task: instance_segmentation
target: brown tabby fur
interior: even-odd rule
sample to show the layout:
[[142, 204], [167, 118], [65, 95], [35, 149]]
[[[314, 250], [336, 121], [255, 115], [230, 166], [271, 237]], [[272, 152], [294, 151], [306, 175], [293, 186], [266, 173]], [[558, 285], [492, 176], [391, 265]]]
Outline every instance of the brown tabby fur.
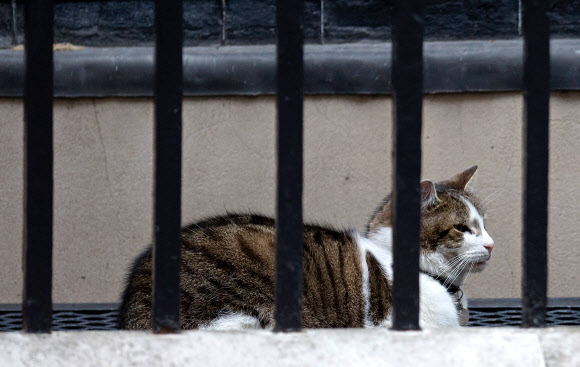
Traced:
[[[221, 314], [232, 312], [238, 312], [257, 317], [263, 327], [273, 326], [274, 304], [275, 225], [272, 219], [254, 215], [231, 215], [213, 218], [188, 226], [182, 233], [183, 242], [181, 254], [181, 328], [193, 329], [204, 325]], [[361, 292], [362, 280], [358, 248], [350, 234], [307, 224], [304, 228], [303, 297], [303, 326], [311, 328], [342, 327], [362, 327], [364, 323], [364, 306]], [[123, 299], [121, 314], [121, 327], [128, 329], [151, 329], [151, 250], [149, 249], [138, 258], [133, 267]]]

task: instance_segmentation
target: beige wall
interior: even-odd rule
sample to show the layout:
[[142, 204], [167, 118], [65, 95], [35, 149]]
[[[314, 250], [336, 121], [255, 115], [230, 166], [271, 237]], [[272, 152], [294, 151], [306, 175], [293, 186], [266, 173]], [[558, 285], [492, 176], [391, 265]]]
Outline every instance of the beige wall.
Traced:
[[[149, 99], [57, 99], [55, 106], [55, 201], [54, 302], [116, 302], [121, 290], [125, 271], [134, 256], [151, 241], [152, 143], [152, 104]], [[476, 163], [480, 168], [473, 187], [488, 204], [489, 214], [488, 230], [496, 242], [494, 256], [486, 272], [468, 278], [468, 292], [471, 297], [519, 297], [520, 277], [521, 95], [512, 93], [427, 96], [424, 107], [423, 166], [424, 178], [444, 179]], [[273, 97], [237, 97], [233, 98], [187, 98], [184, 102], [184, 147], [183, 222], [226, 211], [255, 211], [273, 215], [275, 192], [275, 107]], [[391, 113], [390, 99], [386, 97], [307, 97], [305, 104], [305, 218], [341, 226], [355, 226], [362, 229], [377, 203], [390, 189]], [[580, 221], [579, 198], [580, 93], [554, 93], [551, 104], [550, 276], [549, 295], [555, 297], [580, 297], [577, 267], [580, 263], [580, 241], [576, 224]], [[0, 279], [0, 303], [19, 302], [21, 297], [22, 183], [22, 103], [14, 99], [0, 99]]]

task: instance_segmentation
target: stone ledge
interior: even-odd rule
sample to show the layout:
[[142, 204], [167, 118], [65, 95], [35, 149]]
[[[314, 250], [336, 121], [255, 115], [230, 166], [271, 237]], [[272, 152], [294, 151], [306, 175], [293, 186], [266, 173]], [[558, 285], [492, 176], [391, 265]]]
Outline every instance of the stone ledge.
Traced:
[[[424, 93], [488, 92], [493, 91], [521, 91], [523, 87], [523, 40], [489, 42], [483, 41], [424, 42]], [[153, 96], [153, 48], [131, 47], [127, 48], [92, 48], [55, 52], [54, 94], [58, 97]], [[224, 47], [190, 47], [183, 50], [184, 96], [251, 95], [275, 95], [276, 51], [274, 46], [228, 46]], [[336, 45], [306, 45], [304, 53], [304, 93], [309, 94], [390, 94], [391, 44], [353, 44]], [[580, 39], [551, 40], [551, 90], [580, 90]], [[22, 51], [0, 50], [0, 96], [21, 97], [24, 83], [24, 55]]]
[[307, 330], [299, 333], [278, 334], [263, 330], [230, 332], [208, 331], [184, 332], [178, 335], [156, 335], [146, 332], [55, 332], [50, 335], [35, 335], [18, 332], [0, 334], [0, 365], [7, 366], [183, 366], [193, 365], [214, 366], [366, 366], [524, 366], [528, 367], [580, 365], [580, 355], [576, 352], [580, 346], [580, 328], [569, 328], [561, 327], [536, 330], [528, 329], [505, 328], [429, 330], [418, 332], [396, 332], [388, 330], [338, 329]]

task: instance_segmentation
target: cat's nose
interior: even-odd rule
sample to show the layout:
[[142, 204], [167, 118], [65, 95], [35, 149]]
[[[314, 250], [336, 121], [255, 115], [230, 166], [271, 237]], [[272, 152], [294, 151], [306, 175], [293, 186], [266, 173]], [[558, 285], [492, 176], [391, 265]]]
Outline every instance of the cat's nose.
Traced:
[[483, 246], [489, 253], [491, 255], [492, 250], [494, 246], [494, 242], [492, 241], [490, 241], [484, 244], [483, 245]]

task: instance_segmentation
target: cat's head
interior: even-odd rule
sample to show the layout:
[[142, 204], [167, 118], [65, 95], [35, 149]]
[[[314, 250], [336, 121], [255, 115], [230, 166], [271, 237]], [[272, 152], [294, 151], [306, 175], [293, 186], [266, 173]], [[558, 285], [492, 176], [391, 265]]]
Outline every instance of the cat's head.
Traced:
[[[420, 241], [421, 246], [420, 269], [439, 277], [459, 286], [468, 272], [480, 272], [485, 268], [487, 262], [490, 258], [494, 243], [492, 239], [485, 229], [484, 220], [484, 212], [477, 197], [466, 188], [477, 170], [477, 165], [462, 172], [448, 180], [436, 183], [428, 180], [421, 181], [421, 218]], [[372, 237], [380, 232], [382, 228], [392, 227], [391, 199], [388, 195], [375, 212], [368, 225], [368, 236]]]

